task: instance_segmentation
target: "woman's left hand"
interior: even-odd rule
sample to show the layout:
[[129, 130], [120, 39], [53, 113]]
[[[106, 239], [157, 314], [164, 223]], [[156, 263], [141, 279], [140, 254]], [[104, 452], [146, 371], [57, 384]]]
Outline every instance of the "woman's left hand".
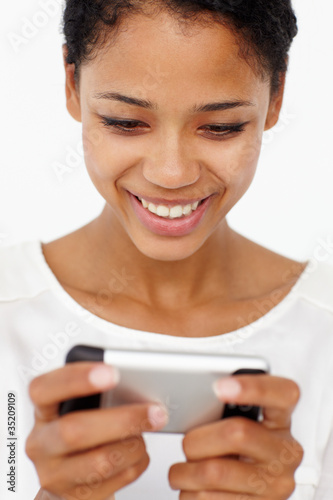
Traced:
[[[169, 471], [169, 482], [172, 489], [180, 490], [179, 500], [288, 500], [295, 488], [294, 474], [303, 457], [303, 448], [292, 436], [290, 430], [292, 413], [300, 397], [299, 385], [289, 379], [263, 374], [257, 375], [240, 375], [221, 379], [225, 384], [225, 391], [222, 397], [222, 391], [218, 397], [221, 401], [243, 405], [254, 405], [263, 407], [263, 422], [258, 422], [242, 417], [232, 417], [194, 428], [185, 434], [183, 441], [183, 448], [187, 461], [172, 465]], [[227, 382], [231, 383], [227, 394]], [[234, 396], [231, 396], [231, 391], [234, 387]], [[236, 396], [237, 384], [240, 389]]]

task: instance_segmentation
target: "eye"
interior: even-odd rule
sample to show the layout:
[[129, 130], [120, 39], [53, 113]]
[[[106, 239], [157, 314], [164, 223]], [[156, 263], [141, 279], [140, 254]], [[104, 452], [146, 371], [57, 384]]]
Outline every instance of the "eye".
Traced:
[[[102, 117], [101, 123], [105, 126], [113, 128], [121, 132], [125, 135], [130, 135], [136, 132], [143, 127], [148, 127], [143, 123], [138, 121], [128, 120], [118, 120], [105, 117]], [[239, 133], [245, 131], [244, 127], [250, 122], [242, 122], [244, 123], [224, 124], [213, 124], [202, 127], [203, 129], [208, 130], [208, 135], [223, 139], [225, 137], [235, 133]]]
[[102, 117], [101, 123], [105, 126], [108, 127], [112, 127], [125, 133], [126, 134], [130, 134], [137, 131], [138, 127], [138, 125], [146, 125], [141, 122], [129, 120], [117, 120], [105, 117]]
[[250, 122], [242, 122], [244, 123], [228, 124], [214, 124], [203, 127], [204, 129], [208, 129], [210, 132], [210, 134], [216, 137], [221, 138], [228, 136], [234, 133], [238, 133], [242, 132], [246, 129], [244, 127]]

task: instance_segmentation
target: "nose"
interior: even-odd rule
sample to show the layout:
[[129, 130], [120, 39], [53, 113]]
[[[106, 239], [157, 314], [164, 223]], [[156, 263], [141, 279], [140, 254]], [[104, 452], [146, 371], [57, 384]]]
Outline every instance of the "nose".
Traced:
[[200, 176], [200, 164], [189, 153], [187, 145], [176, 135], [172, 135], [157, 144], [155, 149], [156, 153], [145, 159], [143, 170], [143, 175], [147, 181], [160, 187], [168, 189], [177, 189], [197, 183]]

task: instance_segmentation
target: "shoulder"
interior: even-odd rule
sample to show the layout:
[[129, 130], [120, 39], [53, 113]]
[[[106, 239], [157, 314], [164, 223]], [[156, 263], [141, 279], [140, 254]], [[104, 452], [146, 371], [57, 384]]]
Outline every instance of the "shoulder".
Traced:
[[298, 295], [308, 302], [316, 306], [333, 314], [333, 265], [324, 261], [319, 261], [313, 258], [309, 260], [309, 261], [307, 266], [299, 279], [294, 291]]
[[34, 297], [49, 287], [49, 283], [45, 271], [41, 247], [41, 242], [37, 240], [29, 240], [0, 247], [0, 302], [12, 301], [23, 298]]

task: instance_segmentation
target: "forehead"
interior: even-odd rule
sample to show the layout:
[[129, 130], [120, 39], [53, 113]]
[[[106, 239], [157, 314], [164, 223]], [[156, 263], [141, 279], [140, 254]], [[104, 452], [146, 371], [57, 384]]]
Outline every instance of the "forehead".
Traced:
[[156, 92], [156, 96], [177, 90], [182, 100], [184, 96], [199, 95], [203, 98], [218, 88], [221, 92], [234, 97], [246, 98], [262, 91], [265, 84], [252, 67], [239, 53], [239, 43], [233, 32], [227, 27], [212, 21], [211, 23], [186, 25], [184, 31], [177, 20], [165, 12], [150, 18], [139, 14], [125, 20], [115, 40], [110, 44], [106, 43], [95, 55], [94, 59], [81, 67], [81, 82], [84, 90], [96, 92], [105, 91], [111, 86], [132, 91], [137, 96], [148, 97]]

